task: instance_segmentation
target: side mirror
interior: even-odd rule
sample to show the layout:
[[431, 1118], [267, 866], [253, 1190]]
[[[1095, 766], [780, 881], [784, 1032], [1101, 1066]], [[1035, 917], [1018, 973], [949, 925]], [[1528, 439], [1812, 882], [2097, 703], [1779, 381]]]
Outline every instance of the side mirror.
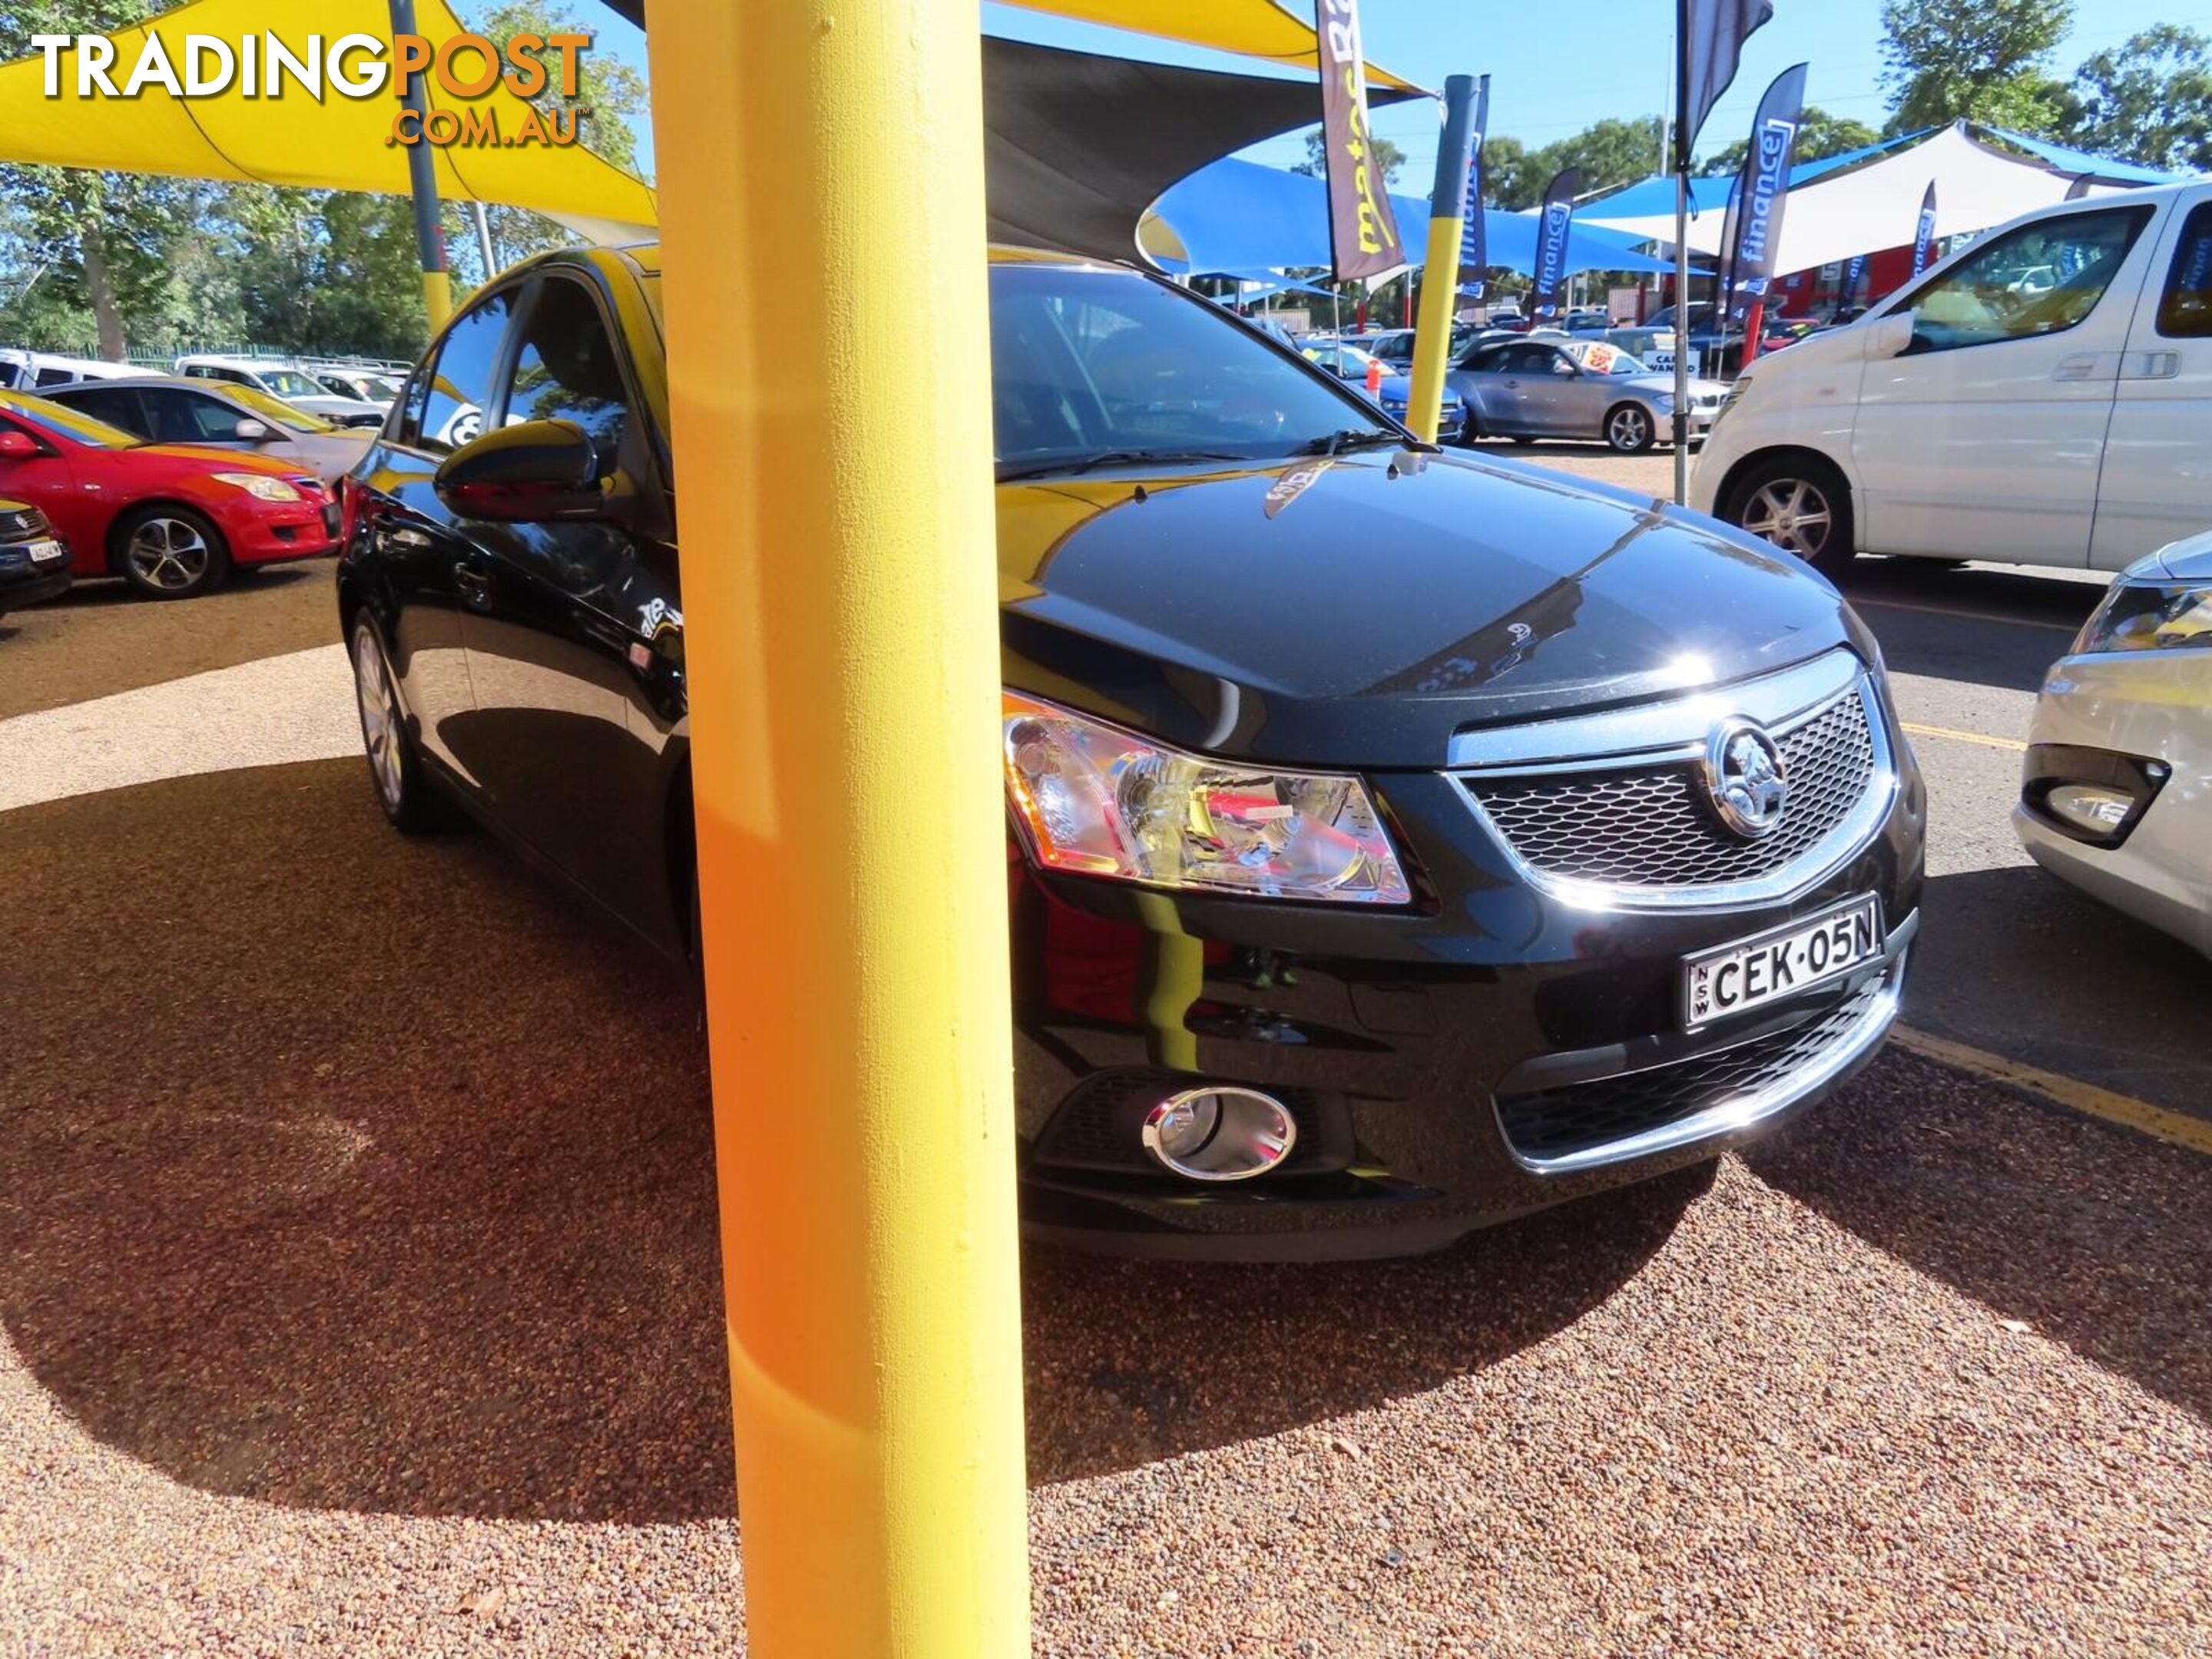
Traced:
[[34, 458], [45, 453], [43, 447], [30, 435], [13, 428], [0, 429], [0, 459], [20, 459]]
[[254, 418], [241, 418], [234, 426], [234, 435], [240, 441], [256, 444], [269, 441], [272, 435], [271, 430], [264, 422]]
[[1883, 316], [1865, 325], [1864, 355], [1869, 361], [1886, 360], [1903, 355], [1911, 345], [1916, 334], [1917, 312], [1906, 311]]
[[489, 431], [451, 453], [438, 468], [433, 484], [441, 501], [459, 517], [499, 522], [538, 522], [588, 520], [605, 516], [612, 497], [599, 476], [599, 463], [592, 441], [581, 428], [568, 421], [549, 420], [524, 422]]

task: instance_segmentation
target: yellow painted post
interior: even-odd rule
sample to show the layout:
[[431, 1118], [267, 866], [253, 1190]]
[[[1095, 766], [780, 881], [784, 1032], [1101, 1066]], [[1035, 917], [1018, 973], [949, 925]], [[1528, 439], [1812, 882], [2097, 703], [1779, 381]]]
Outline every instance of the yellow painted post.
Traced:
[[[434, 159], [428, 142], [420, 136], [420, 123], [427, 106], [421, 70], [408, 74], [400, 88], [403, 103], [416, 112], [416, 142], [408, 147], [411, 204], [428, 331], [434, 335], [450, 317], [453, 307], [448, 263], [443, 239]], [[388, 10], [393, 39], [417, 33], [414, 0], [388, 0]]]
[[1441, 401], [1448, 365], [1451, 326], [1456, 313], [1459, 270], [1467, 204], [1474, 83], [1471, 76], [1452, 76], [1446, 80], [1444, 126], [1437, 161], [1426, 256], [1420, 292], [1407, 423], [1422, 441], [1434, 443], [1439, 426]]
[[678, 496], [681, 502], [695, 792], [749, 1650], [759, 1659], [1007, 1659], [1030, 1651], [1017, 1261], [978, 22], [973, 0], [693, 0], [654, 9], [650, 39]]

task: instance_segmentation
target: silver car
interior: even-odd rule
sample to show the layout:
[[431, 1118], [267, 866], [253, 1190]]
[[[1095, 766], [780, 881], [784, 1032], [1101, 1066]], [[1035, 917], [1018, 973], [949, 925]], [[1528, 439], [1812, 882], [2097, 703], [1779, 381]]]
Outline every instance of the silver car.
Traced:
[[2138, 562], [2120, 575], [2068, 653], [2049, 670], [2037, 703], [2014, 823], [2024, 847], [2040, 866], [2113, 907], [2212, 955], [2212, 533], [2183, 542]]
[[345, 429], [251, 387], [165, 375], [93, 380], [44, 389], [40, 395], [151, 441], [234, 448], [289, 460], [329, 483], [349, 472], [367, 452], [375, 434], [358, 428]]
[[[1672, 431], [1674, 389], [1673, 374], [1648, 368], [1640, 360], [1601, 340], [1520, 339], [1476, 343], [1448, 378], [1467, 405], [1466, 441], [1498, 435], [1525, 443], [1545, 438], [1603, 441], [1620, 453], [1644, 453]], [[1690, 383], [1690, 432], [1693, 439], [1705, 435], [1727, 390], [1717, 382], [1694, 380]]]

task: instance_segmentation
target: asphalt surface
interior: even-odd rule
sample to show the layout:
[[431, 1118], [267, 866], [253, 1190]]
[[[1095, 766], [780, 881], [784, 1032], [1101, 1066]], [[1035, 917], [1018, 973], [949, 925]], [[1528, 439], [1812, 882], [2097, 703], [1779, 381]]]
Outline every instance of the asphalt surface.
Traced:
[[[476, 834], [406, 842], [386, 830], [328, 708], [329, 568], [317, 565], [202, 605], [83, 601], [0, 623], [0, 777], [24, 803], [0, 814], [0, 988], [9, 1055], [0, 1078], [0, 1654], [690, 1654], [744, 1651], [702, 1035], [682, 982]], [[1439, 1257], [1360, 1267], [1194, 1269], [1028, 1252], [1024, 1276], [1036, 1650], [1069, 1656], [2194, 1655], [2212, 1638], [2211, 1160], [1893, 1050], [1831, 1104], [1741, 1159], [1486, 1233]], [[1908, 721], [1970, 736], [1916, 738], [1936, 795], [1930, 908], [1910, 1021], [2201, 1114], [2203, 963], [2026, 867], [2002, 823], [2033, 686], [2097, 585], [2008, 572], [1869, 569], [1849, 584], [1885, 642]], [[178, 737], [246, 685], [291, 749], [234, 752]], [[52, 741], [54, 708], [112, 749], [190, 752], [121, 784]], [[1536, 457], [1663, 489], [1665, 457], [1626, 463], [1541, 449]]]

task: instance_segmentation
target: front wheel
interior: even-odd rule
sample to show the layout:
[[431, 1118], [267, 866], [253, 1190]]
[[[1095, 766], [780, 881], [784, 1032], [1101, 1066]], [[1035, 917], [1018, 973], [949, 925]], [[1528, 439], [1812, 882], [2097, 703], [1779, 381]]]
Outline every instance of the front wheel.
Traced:
[[1616, 453], [1626, 454], [1644, 454], [1653, 448], [1656, 437], [1656, 423], [1650, 411], [1640, 404], [1629, 403], [1618, 405], [1607, 414], [1603, 432], [1607, 444]]
[[1722, 517], [1827, 574], [1833, 575], [1856, 556], [1849, 490], [1839, 477], [1819, 460], [1784, 458], [1760, 464], [1744, 477], [1735, 488]]
[[227, 542], [211, 521], [192, 508], [156, 503], [137, 509], [121, 517], [112, 532], [118, 572], [138, 592], [155, 599], [176, 599], [203, 594], [220, 586], [232, 568]]
[[354, 621], [350, 647], [361, 727], [374, 795], [389, 821], [404, 834], [425, 834], [447, 827], [454, 817], [450, 805], [429, 782], [407, 728], [394, 678], [375, 627], [365, 613]]

